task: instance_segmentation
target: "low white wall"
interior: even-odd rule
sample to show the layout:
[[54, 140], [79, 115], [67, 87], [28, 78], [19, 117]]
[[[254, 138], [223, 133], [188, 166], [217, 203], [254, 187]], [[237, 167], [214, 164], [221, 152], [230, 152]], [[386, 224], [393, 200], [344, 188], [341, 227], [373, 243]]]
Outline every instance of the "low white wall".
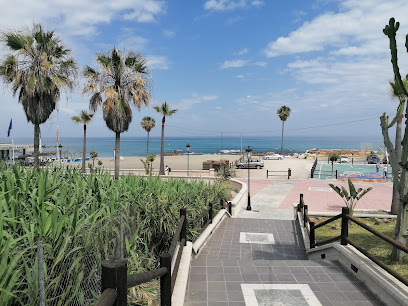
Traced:
[[302, 214], [298, 212], [297, 214], [297, 218], [301, 231], [308, 259], [315, 259], [338, 260], [349, 272], [353, 274], [361, 281], [386, 305], [408, 305], [408, 288], [404, 284], [380, 267], [352, 246], [348, 245], [344, 246], [337, 242], [332, 243], [310, 249], [310, 244], [308, 235], [306, 230], [303, 226]]
[[234, 179], [230, 179], [231, 189], [235, 190], [239, 190], [237, 194], [231, 202], [232, 206], [232, 217], [237, 217], [242, 208], [246, 206], [248, 201], [247, 194], [247, 184]]

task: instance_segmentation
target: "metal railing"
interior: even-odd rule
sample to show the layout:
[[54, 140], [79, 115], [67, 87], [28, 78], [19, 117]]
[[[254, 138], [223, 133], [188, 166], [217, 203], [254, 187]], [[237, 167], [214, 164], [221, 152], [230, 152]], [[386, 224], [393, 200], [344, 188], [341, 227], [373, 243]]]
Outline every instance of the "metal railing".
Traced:
[[[408, 286], [408, 280], [369, 253], [362, 247], [348, 237], [349, 222], [352, 222], [368, 231], [389, 244], [408, 254], [408, 247], [379, 232], [350, 215], [349, 207], [342, 207], [342, 213], [316, 225], [310, 218], [308, 211], [308, 206], [304, 204], [303, 194], [300, 194], [300, 199], [296, 210], [301, 213], [303, 226], [308, 234], [311, 249], [313, 248], [340, 240], [341, 245], [345, 245], [350, 244], [364, 255], [403, 283]], [[336, 220], [341, 218], [341, 231], [340, 235], [323, 241], [316, 242], [315, 230]]]
[[312, 178], [316, 178], [318, 176], [320, 177], [322, 175], [328, 177], [326, 176], [331, 176], [329, 177], [338, 179], [338, 170], [332, 170], [334, 171], [328, 170], [314, 170], [313, 174], [314, 175], [310, 177]]
[[317, 161], [318, 161], [317, 157], [316, 157], [311, 169], [310, 177], [312, 178], [314, 177], [314, 173], [317, 165]]
[[[271, 176], [283, 176], [287, 177], [288, 181], [290, 179], [291, 175], [291, 168], [288, 168], [288, 170], [276, 171], [267, 170], [266, 175], [267, 178]], [[274, 173], [285, 173], [283, 174], [272, 174]]]

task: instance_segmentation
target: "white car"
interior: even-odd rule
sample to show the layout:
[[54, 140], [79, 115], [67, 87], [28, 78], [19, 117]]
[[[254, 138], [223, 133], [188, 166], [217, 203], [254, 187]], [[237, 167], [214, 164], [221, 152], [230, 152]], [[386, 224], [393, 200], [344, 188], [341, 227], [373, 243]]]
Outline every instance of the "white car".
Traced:
[[266, 160], [281, 160], [285, 157], [283, 156], [278, 154], [275, 154], [271, 155], [265, 155], [264, 158]]
[[340, 161], [341, 163], [345, 163], [349, 162], [349, 157], [347, 156], [340, 156]]

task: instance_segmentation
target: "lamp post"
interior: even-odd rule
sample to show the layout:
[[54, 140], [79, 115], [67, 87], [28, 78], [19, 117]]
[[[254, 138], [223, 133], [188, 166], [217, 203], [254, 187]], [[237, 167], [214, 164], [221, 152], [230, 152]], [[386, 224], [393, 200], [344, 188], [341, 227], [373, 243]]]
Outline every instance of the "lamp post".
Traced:
[[188, 144], [186, 145], [187, 153], [187, 176], [189, 176], [189, 161], [190, 145]]
[[247, 195], [248, 193], [248, 199], [247, 206], [246, 210], [252, 210], [251, 206], [250, 191], [250, 159], [252, 151], [252, 150], [249, 145], [245, 150], [246, 154], [247, 154], [248, 168], [248, 190]]

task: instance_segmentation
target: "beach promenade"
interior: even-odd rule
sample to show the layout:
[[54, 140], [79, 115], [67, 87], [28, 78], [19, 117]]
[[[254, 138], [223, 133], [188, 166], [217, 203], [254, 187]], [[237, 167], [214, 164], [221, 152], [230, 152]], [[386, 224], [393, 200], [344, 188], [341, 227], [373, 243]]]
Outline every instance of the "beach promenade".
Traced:
[[[303, 192], [305, 201], [311, 211], [331, 213], [339, 213], [344, 205], [340, 198], [328, 185], [329, 181], [307, 179], [307, 174], [303, 177], [298, 176], [296, 180], [278, 179], [268, 179], [255, 176], [250, 182], [250, 190], [252, 211], [247, 211], [244, 206], [237, 218], [228, 218], [223, 221], [197, 256], [192, 260], [185, 302], [185, 306], [236, 305], [256, 306], [264, 305], [384, 305], [362, 283], [336, 261], [320, 260], [307, 260], [299, 228], [294, 220], [293, 203], [299, 202], [299, 194]], [[388, 184], [373, 184], [375, 188], [360, 201], [357, 208], [370, 210], [379, 209], [389, 210], [392, 186]], [[243, 172], [237, 179], [247, 183], [246, 170], [239, 170]], [[361, 184], [365, 189], [371, 184]], [[339, 185], [344, 183], [336, 181], [332, 183]], [[260, 170], [251, 170], [251, 174]]]

